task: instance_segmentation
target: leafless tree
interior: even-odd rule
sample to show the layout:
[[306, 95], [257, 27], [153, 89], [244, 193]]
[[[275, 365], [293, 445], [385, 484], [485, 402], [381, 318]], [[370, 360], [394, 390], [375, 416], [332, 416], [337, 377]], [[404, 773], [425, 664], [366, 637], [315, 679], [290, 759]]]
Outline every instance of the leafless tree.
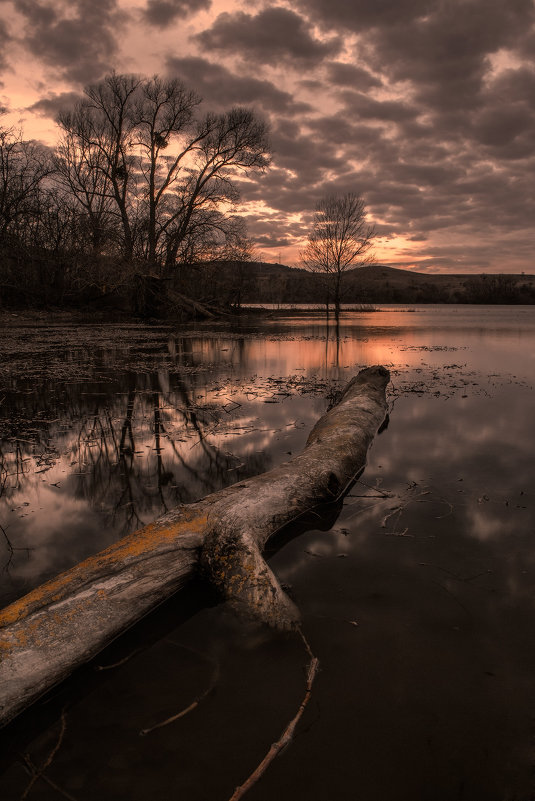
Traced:
[[[97, 84], [86, 87], [85, 97], [74, 110], [59, 115], [58, 122], [64, 133], [63, 145], [58, 154], [60, 158], [70, 158], [71, 164], [63, 170], [63, 174], [76, 175], [78, 163], [83, 164], [83, 170], [75, 179], [74, 184], [81, 179], [87, 184], [88, 175], [84, 172], [86, 165], [102, 197], [112, 199], [120, 218], [123, 232], [123, 249], [125, 260], [131, 261], [134, 251], [134, 234], [132, 226], [132, 215], [130, 205], [135, 194], [136, 176], [132, 147], [132, 137], [134, 133], [133, 106], [136, 94], [142, 79], [129, 75], [120, 75], [113, 73]], [[78, 192], [79, 199], [83, 193]]]
[[[232, 179], [235, 172], [266, 168], [269, 162], [269, 146], [266, 126], [251, 110], [236, 108], [219, 115], [209, 114], [197, 124], [197, 140], [190, 168], [183, 172], [170, 203], [168, 215], [163, 225], [167, 241], [166, 272], [171, 271], [175, 265], [178, 252], [192, 225], [196, 225], [200, 218], [204, 218], [205, 231], [210, 219], [214, 229], [224, 230], [225, 226], [232, 225], [232, 206], [239, 198], [239, 193]], [[230, 209], [230, 214], [223, 212], [225, 208]]]
[[78, 108], [74, 113], [63, 117], [63, 133], [56, 152], [55, 163], [56, 176], [60, 184], [78, 205], [85, 219], [84, 227], [88, 234], [88, 242], [94, 258], [98, 258], [104, 253], [113, 237], [113, 230], [115, 226], [114, 211], [114, 201], [111, 195], [111, 185], [106, 174], [106, 159], [102, 150], [91, 146], [91, 137], [88, 128], [90, 123], [82, 109]]
[[264, 168], [270, 159], [266, 125], [250, 110], [237, 108], [221, 114], [197, 115], [201, 98], [176, 79], [169, 80], [112, 74], [98, 84], [85, 88], [86, 96], [74, 111], [61, 114], [58, 121], [65, 135], [58, 152], [62, 175], [86, 210], [93, 214], [111, 199], [122, 223], [125, 260], [130, 261], [136, 252], [153, 272], [160, 268], [169, 274], [173, 271], [183, 245], [197, 227], [219, 229], [231, 224], [232, 206], [239, 197], [233, 178], [236, 172]]
[[52, 167], [49, 153], [46, 148], [34, 141], [24, 141], [20, 132], [12, 128], [0, 128], [0, 242], [5, 242], [8, 235], [16, 235], [24, 225], [26, 219], [34, 213], [36, 199], [44, 179], [50, 174]]
[[134, 132], [133, 146], [139, 150], [139, 167], [146, 189], [145, 215], [146, 227], [146, 254], [148, 263], [152, 268], [156, 265], [159, 242], [165, 225], [159, 217], [159, 210], [166, 206], [167, 194], [174, 186], [178, 180], [188, 156], [197, 146], [203, 135], [203, 131], [196, 131], [194, 127], [194, 111], [202, 100], [197, 94], [189, 90], [177, 79], [164, 80], [156, 76], [151, 79], [141, 81], [133, 104], [132, 117]]
[[343, 279], [349, 269], [371, 262], [370, 250], [375, 233], [374, 226], [368, 223], [365, 204], [362, 198], [357, 194], [350, 192], [340, 196], [331, 195], [321, 199], [316, 208], [312, 229], [306, 246], [301, 254], [301, 261], [304, 267], [325, 277], [328, 294], [326, 299], [327, 307], [331, 298], [334, 303], [336, 316], [339, 316]]

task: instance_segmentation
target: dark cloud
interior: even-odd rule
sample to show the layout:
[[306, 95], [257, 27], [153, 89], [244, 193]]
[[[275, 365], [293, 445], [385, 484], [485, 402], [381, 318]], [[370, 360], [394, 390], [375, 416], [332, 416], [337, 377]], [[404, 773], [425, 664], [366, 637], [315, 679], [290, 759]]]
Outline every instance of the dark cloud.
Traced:
[[373, 119], [383, 121], [398, 121], [414, 119], [419, 113], [419, 109], [413, 105], [403, 101], [393, 100], [377, 100], [370, 96], [361, 92], [345, 91], [343, 90], [337, 94], [343, 102], [347, 111], [348, 111], [357, 118], [366, 119]]
[[51, 93], [47, 97], [43, 97], [27, 109], [36, 113], [42, 116], [55, 119], [59, 113], [71, 109], [81, 100], [83, 96], [76, 92], [65, 92], [57, 94]]
[[[426, 265], [470, 269], [471, 264], [503, 270], [508, 257], [532, 263], [535, 246], [535, 67], [535, 4], [530, 0], [297, 0], [290, 8], [242, 0], [242, 10], [214, 16], [213, 24], [173, 54], [161, 53], [162, 70], [183, 80], [217, 110], [236, 105], [250, 105], [271, 119], [274, 162], [263, 176], [239, 178], [243, 200], [255, 202], [255, 213], [248, 215], [250, 233], [266, 248], [284, 248], [307, 235], [314, 204], [326, 193], [356, 191], [362, 195], [382, 237], [406, 237], [412, 243], [405, 254], [412, 261], [419, 242]], [[29, 110], [50, 117], [76, 101], [78, 84], [101, 78], [114, 64], [126, 19], [115, 0], [19, 0], [17, 11], [27, 20], [22, 42], [37, 59], [71, 82], [71, 91], [60, 92], [44, 81], [42, 98]], [[158, 30], [210, 6], [210, 0], [143, 0], [142, 18], [157, 43]], [[11, 33], [0, 21], [0, 60]], [[143, 70], [142, 53], [139, 57], [133, 68]], [[238, 57], [241, 68], [229, 67]]]
[[327, 69], [327, 80], [336, 86], [345, 87], [349, 87], [363, 91], [375, 87], [380, 87], [383, 82], [366, 70], [353, 64], [340, 62], [332, 62], [326, 65]]
[[292, 115], [303, 113], [310, 110], [310, 105], [295, 100], [291, 94], [279, 89], [269, 81], [253, 77], [236, 75], [223, 66], [198, 57], [180, 58], [170, 56], [165, 64], [169, 75], [179, 77], [192, 86], [211, 106], [224, 107], [235, 105], [251, 105], [264, 110]]
[[[433, 271], [447, 272], [457, 273], [486, 272], [518, 273], [522, 271], [532, 271], [534, 242], [532, 236], [521, 236], [517, 235], [513, 238], [504, 237], [501, 232], [485, 231], [486, 236], [475, 238], [471, 231], [465, 231], [463, 235], [459, 230], [454, 237], [434, 237], [434, 241], [428, 241], [425, 247], [425, 256], [421, 263], [423, 268]], [[414, 263], [414, 254], [407, 253], [406, 261], [400, 260], [399, 265]], [[420, 269], [420, 261], [417, 268]]]
[[371, 28], [386, 28], [424, 16], [437, 3], [432, 0], [398, 0], [394, 2], [390, 0], [353, 0], [349, 2], [345, 0], [296, 0], [295, 5], [310, 16], [316, 22], [328, 28], [346, 30], [360, 33]]
[[33, 56], [71, 80], [82, 83], [97, 79], [112, 68], [117, 48], [117, 40], [116, 33], [125, 20], [124, 12], [119, 9], [117, 0], [77, 0], [66, 5], [54, 2], [31, 2], [27, 0], [20, 0], [17, 9], [26, 17], [27, 23], [23, 43]]
[[315, 64], [339, 52], [341, 48], [341, 42], [339, 38], [322, 41], [313, 36], [310, 25], [300, 16], [291, 10], [280, 7], [273, 7], [261, 11], [254, 16], [245, 12], [223, 13], [217, 17], [212, 27], [197, 35], [196, 40], [207, 49], [246, 57], [261, 64], [276, 64], [279, 60], [290, 61], [299, 64]]
[[7, 65], [7, 60], [5, 57], [6, 48], [11, 38], [6, 25], [5, 25], [4, 21], [0, 19], [0, 69], [4, 69]]
[[524, 66], [519, 68], [510, 68], [503, 71], [489, 84], [489, 96], [493, 96], [497, 102], [504, 104], [515, 102], [525, 103], [535, 110], [535, 68]]
[[[357, 55], [386, 80], [407, 82], [414, 99], [428, 111], [433, 110], [441, 115], [446, 110], [472, 109], [480, 103], [484, 82], [489, 70], [489, 57], [505, 49], [520, 47], [527, 51], [535, 45], [532, 29], [535, 16], [535, 7], [532, 0], [512, 0], [506, 3], [501, 0], [450, 0], [446, 3], [435, 0], [399, 0], [395, 4], [385, 0], [356, 0], [350, 4], [342, 0], [298, 0], [297, 7], [319, 24], [331, 30], [350, 30], [358, 35]], [[336, 83], [335, 76], [330, 79]]]
[[533, 23], [535, 8], [531, 0], [514, 0], [505, 4], [500, 0], [453, 0], [447, 3], [429, 3], [427, 13], [418, 17], [406, 16], [395, 25], [382, 27], [373, 31], [364, 48], [367, 57], [392, 79], [412, 82], [416, 98], [433, 108], [471, 108], [479, 103], [484, 78], [489, 71], [489, 57], [504, 48], [514, 45], [519, 35]]
[[[446, 264], [454, 264], [468, 271], [475, 262], [484, 270], [492, 263], [492, 250], [502, 257], [514, 247], [513, 237], [518, 237], [520, 251], [526, 254], [535, 243], [532, 221], [535, 214], [535, 202], [532, 183], [533, 171], [509, 171], [503, 159], [498, 170], [476, 141], [467, 140], [452, 147], [433, 127], [407, 119], [394, 122], [383, 131], [344, 112], [333, 115], [279, 124], [274, 131], [275, 167], [258, 183], [245, 188], [244, 197], [265, 202], [268, 206], [290, 213], [311, 210], [323, 194], [356, 191], [362, 194], [382, 236], [400, 235], [425, 244], [425, 252], [432, 252]], [[469, 243], [462, 258], [457, 252], [449, 263], [443, 251], [439, 252], [433, 243], [438, 235], [452, 242]], [[299, 222], [292, 223], [285, 234], [297, 240], [306, 230], [306, 213]], [[480, 243], [483, 250], [475, 260], [475, 242]]]
[[280, 228], [275, 229], [272, 225], [270, 225], [266, 234], [261, 234], [262, 222], [255, 223], [254, 219], [248, 219], [248, 229], [252, 226], [254, 226], [256, 231], [255, 242], [258, 247], [275, 248], [283, 248], [293, 245], [292, 238], [274, 232]]
[[148, 0], [147, 5], [143, 12], [143, 18], [150, 24], [157, 27], [165, 27], [179, 19], [183, 19], [196, 13], [202, 10], [208, 10], [211, 6], [211, 0]]
[[[533, 41], [534, 4], [525, 0], [515, 0], [507, 5], [495, 0], [461, 0], [450, 2], [353, 3], [309, 1], [297, 4], [300, 10], [331, 31], [353, 30], [357, 35], [357, 60], [352, 64], [331, 61], [324, 67], [322, 88], [317, 72], [300, 86], [336, 100], [340, 109], [324, 114], [319, 104], [316, 113], [299, 120], [298, 130], [278, 125], [274, 133], [276, 180], [262, 179], [261, 191], [271, 206], [288, 211], [310, 210], [319, 196], [332, 191], [360, 191], [384, 236], [400, 235], [421, 243], [445, 265], [448, 242], [462, 242], [450, 261], [469, 270], [471, 260], [479, 265], [493, 262], [493, 251], [500, 260], [515, 248], [516, 236], [523, 254], [535, 246], [535, 199], [533, 191], [535, 171], [535, 72], [530, 65], [506, 69], [509, 58], [513, 64]], [[442, 236], [444, 251], [435, 246]], [[478, 245], [483, 250], [475, 261]]]
[[314, 139], [328, 152], [335, 148], [348, 164], [353, 166], [355, 162], [375, 162], [379, 164], [387, 164], [398, 157], [397, 145], [390, 132], [394, 126], [386, 125], [377, 126], [374, 121], [364, 121], [358, 118], [353, 118], [344, 110], [335, 114], [307, 121], [307, 126]]
[[497, 159], [525, 159], [535, 155], [535, 70], [524, 67], [519, 69], [508, 69], [501, 73], [493, 80], [489, 81], [481, 97], [480, 107], [471, 115], [470, 129], [467, 133], [472, 139], [484, 146], [491, 157]]
[[[359, 34], [366, 32], [367, 39], [372, 31], [388, 38], [400, 31], [414, 31], [417, 42], [422, 42], [421, 34], [426, 33], [433, 37], [441, 33], [438, 39], [444, 41], [462, 38], [459, 43], [454, 42], [454, 48], [458, 51], [463, 42], [470, 42], [474, 50], [494, 48], [497, 41], [508, 40], [510, 36], [526, 34], [526, 25], [532, 22], [535, 11], [531, 0], [510, 0], [506, 3], [501, 0], [449, 0], [445, 3], [438, 0], [398, 0], [394, 3], [389, 0], [354, 0], [350, 3], [345, 0], [295, 0], [295, 5], [316, 23], [334, 30], [344, 29]], [[420, 55], [417, 51], [414, 59], [419, 60]], [[448, 48], [447, 53], [449, 59], [451, 52]]]
[[498, 108], [484, 109], [478, 117], [474, 130], [474, 134], [481, 143], [499, 148], [507, 148], [510, 152], [510, 145], [529, 131], [530, 137], [535, 131], [534, 114], [524, 106], [512, 106], [507, 108]]
[[338, 154], [335, 148], [326, 147], [326, 142], [303, 131], [302, 126], [296, 121], [280, 121], [274, 128], [272, 135], [272, 142], [277, 164], [299, 175], [301, 181], [310, 185], [313, 185], [313, 175], [329, 170], [345, 171], [346, 162], [344, 156]]

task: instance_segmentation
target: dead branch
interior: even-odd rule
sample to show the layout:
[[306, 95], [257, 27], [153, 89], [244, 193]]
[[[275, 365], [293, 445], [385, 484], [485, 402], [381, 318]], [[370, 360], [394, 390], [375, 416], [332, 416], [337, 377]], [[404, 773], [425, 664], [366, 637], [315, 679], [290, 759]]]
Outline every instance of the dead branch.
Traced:
[[311, 697], [313, 683], [319, 668], [319, 660], [314, 656], [306, 639], [299, 626], [298, 630], [304, 642], [307, 652], [310, 657], [310, 661], [307, 668], [306, 689], [304, 697], [297, 712], [288, 724], [277, 741], [272, 744], [267, 754], [257, 767], [244, 783], [236, 788], [229, 801], [239, 801], [245, 794], [264, 774], [269, 766], [284, 748], [290, 743], [293, 738], [295, 730]]

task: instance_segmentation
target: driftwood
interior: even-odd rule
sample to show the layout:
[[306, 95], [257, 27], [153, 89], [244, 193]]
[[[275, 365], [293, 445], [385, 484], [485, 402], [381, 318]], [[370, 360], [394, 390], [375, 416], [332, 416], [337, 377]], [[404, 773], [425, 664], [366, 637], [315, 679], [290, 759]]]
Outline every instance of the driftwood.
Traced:
[[376, 366], [362, 370], [346, 387], [337, 404], [320, 419], [311, 432], [303, 452], [272, 470], [215, 493], [194, 504], [182, 506], [53, 579], [4, 609], [0, 614], [0, 725], [4, 725], [33, 701], [103, 649], [114, 638], [186, 584], [201, 568], [228, 601], [261, 621], [287, 629], [297, 624], [299, 614], [261, 555], [268, 538], [309, 510], [338, 498], [365, 466], [367, 450], [386, 415], [385, 391], [390, 375], [384, 367]]

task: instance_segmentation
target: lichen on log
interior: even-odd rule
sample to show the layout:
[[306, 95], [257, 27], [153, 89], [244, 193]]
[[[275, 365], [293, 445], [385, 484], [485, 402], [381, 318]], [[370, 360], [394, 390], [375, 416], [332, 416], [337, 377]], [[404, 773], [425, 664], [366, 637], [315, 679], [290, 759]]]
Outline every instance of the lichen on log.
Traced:
[[233, 606], [272, 626], [289, 629], [299, 621], [299, 611], [285, 593], [261, 554], [270, 537], [311, 509], [338, 498], [364, 468], [369, 447], [386, 414], [386, 387], [390, 375], [384, 367], [376, 366], [362, 370], [347, 385], [337, 403], [313, 427], [303, 452], [268, 472], [239, 483], [208, 496], [194, 504], [181, 506], [48, 582], [0, 612], [0, 725], [3, 725], [82, 664], [91, 659], [113, 639], [186, 584], [201, 569]]

